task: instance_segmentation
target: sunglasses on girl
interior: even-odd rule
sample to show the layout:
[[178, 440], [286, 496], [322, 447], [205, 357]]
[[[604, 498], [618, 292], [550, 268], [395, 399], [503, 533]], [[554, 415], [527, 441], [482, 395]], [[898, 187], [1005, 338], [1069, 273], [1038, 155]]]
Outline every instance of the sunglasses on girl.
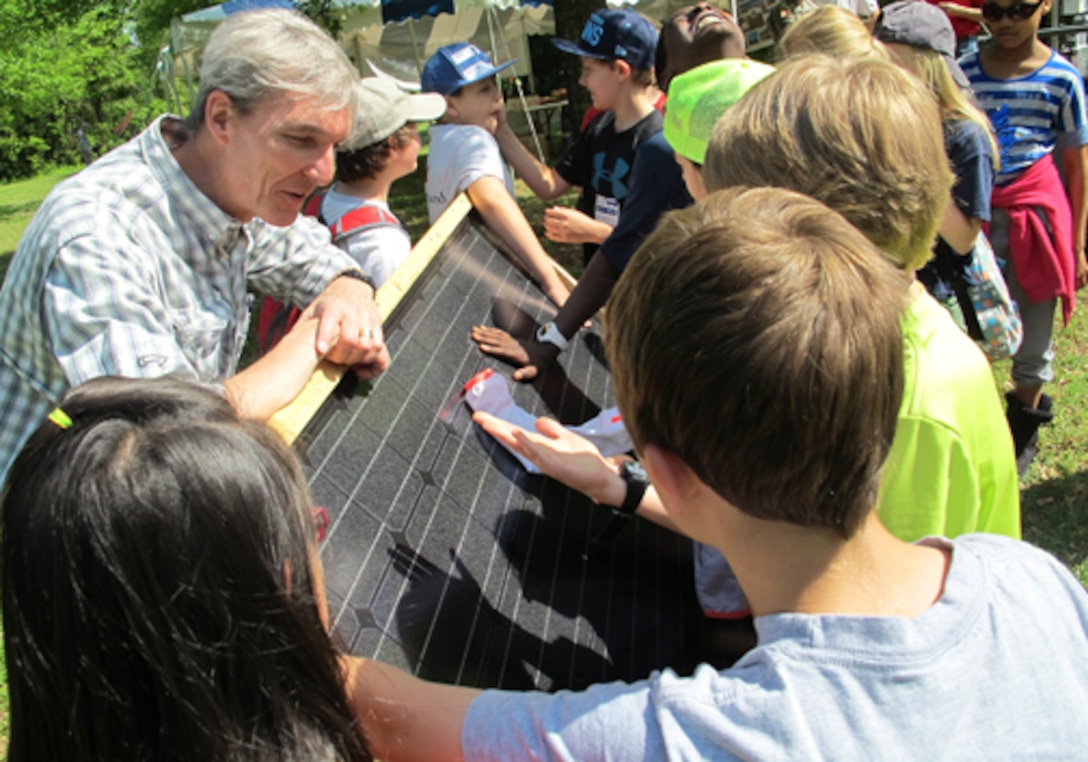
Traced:
[[996, 22], [1007, 16], [1012, 20], [1025, 20], [1033, 16], [1044, 0], [1033, 3], [1020, 2], [1007, 7], [1003, 7], [994, 2], [984, 2], [981, 8], [982, 15], [986, 21]]

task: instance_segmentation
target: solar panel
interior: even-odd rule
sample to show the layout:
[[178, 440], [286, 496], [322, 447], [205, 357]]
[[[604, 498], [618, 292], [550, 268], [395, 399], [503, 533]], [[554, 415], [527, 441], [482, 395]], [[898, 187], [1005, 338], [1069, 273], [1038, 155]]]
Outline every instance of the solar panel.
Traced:
[[[726, 662], [731, 658], [714, 623], [704, 618], [694, 598], [690, 541], [642, 520], [631, 520], [610, 544], [593, 543], [612, 513], [547, 477], [526, 474], [514, 458], [472, 423], [469, 409], [454, 398], [467, 380], [487, 366], [509, 377], [510, 369], [479, 352], [468, 335], [473, 324], [497, 324], [524, 332], [555, 314], [531, 280], [505, 256], [471, 218], [449, 218], [427, 264], [391, 289], [402, 291], [383, 324], [393, 364], [373, 384], [342, 384], [307, 421], [296, 441], [316, 503], [329, 511], [331, 523], [322, 551], [333, 626], [351, 652], [397, 665], [425, 678], [480, 687], [555, 689], [583, 687], [599, 681], [639, 679], [666, 665], [688, 673], [698, 661]], [[599, 324], [577, 335], [556, 369], [531, 384], [510, 383], [515, 401], [534, 415], [552, 414], [565, 423], [579, 424], [614, 402], [610, 374], [602, 356]]]

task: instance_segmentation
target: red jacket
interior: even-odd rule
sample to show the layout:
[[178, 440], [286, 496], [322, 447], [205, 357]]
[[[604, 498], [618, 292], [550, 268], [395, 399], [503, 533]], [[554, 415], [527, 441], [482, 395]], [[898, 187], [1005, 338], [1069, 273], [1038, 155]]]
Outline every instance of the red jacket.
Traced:
[[[1009, 218], [1009, 250], [1016, 277], [1029, 300], [1037, 302], [1056, 297], [1061, 298], [1063, 319], [1066, 326], [1074, 308], [1075, 278], [1075, 253], [1072, 249], [1072, 211], [1052, 155], [1048, 154], [1030, 167], [1009, 185], [994, 187], [991, 206], [1005, 210]], [[1044, 210], [1051, 231], [1036, 212], [1036, 208]]]

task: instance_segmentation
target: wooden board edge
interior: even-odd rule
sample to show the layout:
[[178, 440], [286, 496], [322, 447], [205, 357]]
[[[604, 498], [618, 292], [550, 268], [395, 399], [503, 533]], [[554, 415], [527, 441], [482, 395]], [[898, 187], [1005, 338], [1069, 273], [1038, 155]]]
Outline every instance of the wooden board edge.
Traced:
[[[383, 322], [389, 318], [422, 273], [427, 268], [443, 245], [472, 209], [472, 204], [462, 191], [450, 204], [412, 249], [408, 256], [389, 279], [376, 291], [375, 301]], [[271, 417], [267, 423], [288, 445], [293, 444], [314, 415], [339, 384], [348, 368], [323, 361], [294, 400]]]

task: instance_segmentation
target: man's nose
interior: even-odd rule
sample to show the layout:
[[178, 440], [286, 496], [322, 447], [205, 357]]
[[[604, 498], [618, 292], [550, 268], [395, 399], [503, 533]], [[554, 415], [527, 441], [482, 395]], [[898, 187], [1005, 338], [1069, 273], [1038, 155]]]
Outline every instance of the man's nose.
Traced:
[[307, 174], [315, 184], [320, 187], [330, 184], [334, 178], [335, 172], [335, 148], [331, 143], [321, 155], [307, 170]]
[[302, 172], [309, 178], [311, 182], [319, 186], [328, 185], [332, 182], [336, 172], [336, 147], [331, 143], [324, 150], [319, 157]]

